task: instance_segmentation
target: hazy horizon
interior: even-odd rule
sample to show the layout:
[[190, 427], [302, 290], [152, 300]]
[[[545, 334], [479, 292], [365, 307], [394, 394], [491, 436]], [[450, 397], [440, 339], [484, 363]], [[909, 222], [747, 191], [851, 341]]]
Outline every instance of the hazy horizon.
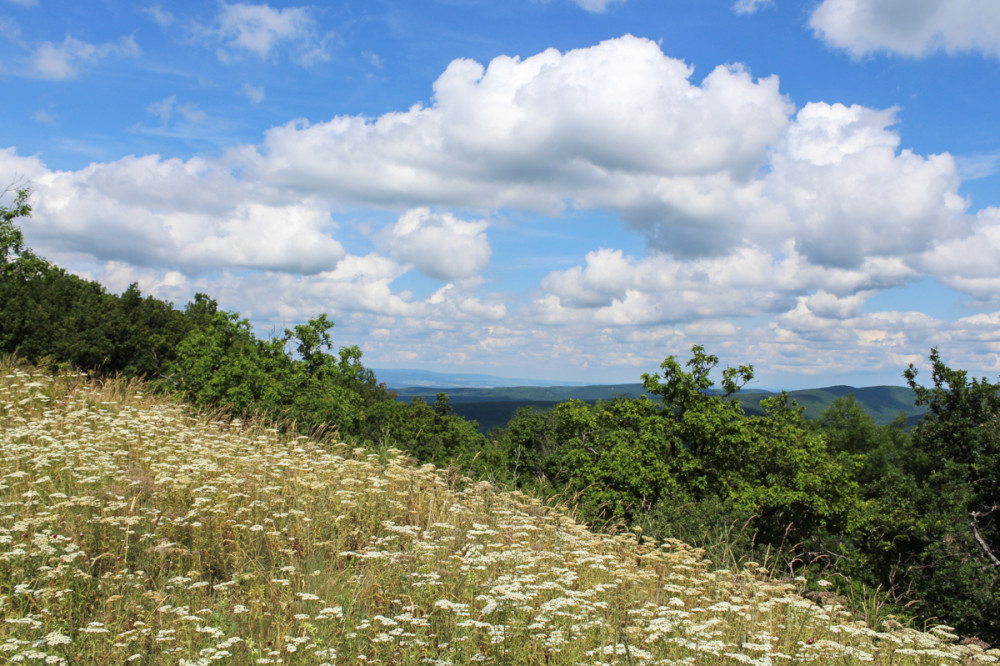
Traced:
[[[641, 374], [631, 378], [623, 378], [618, 381], [593, 381], [586, 379], [571, 379], [542, 376], [532, 377], [470, 372], [444, 372], [414, 368], [372, 368], [379, 380], [391, 388], [492, 388], [526, 386], [543, 387], [638, 384], [642, 383]], [[758, 379], [753, 380], [743, 388], [749, 390], [755, 389], [773, 392], [818, 389], [839, 386], [847, 386], [858, 389], [880, 386], [908, 386], [902, 376], [898, 383], [884, 382], [865, 384], [852, 384], [847, 382], [827, 381], [819, 377], [812, 383], [806, 378], [801, 379], [802, 384], [776, 385], [765, 385]], [[414, 375], [418, 373], [429, 376], [425, 383], [405, 383], [397, 377]], [[473, 384], [473, 377], [492, 381], [481, 384]], [[442, 377], [441, 383], [431, 383], [433, 377]], [[721, 372], [713, 374], [717, 382]], [[389, 381], [384, 377], [393, 377]], [[656, 369], [649, 369], [651, 374]]]

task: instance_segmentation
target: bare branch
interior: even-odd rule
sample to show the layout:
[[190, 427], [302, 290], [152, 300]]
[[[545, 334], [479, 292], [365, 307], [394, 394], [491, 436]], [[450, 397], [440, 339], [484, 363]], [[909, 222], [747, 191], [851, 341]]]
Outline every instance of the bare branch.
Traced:
[[983, 512], [970, 512], [970, 526], [973, 536], [986, 556], [990, 559], [994, 566], [1000, 569], [1000, 559], [993, 552], [978, 530], [978, 519], [979, 517], [988, 515], [1000, 509], [1000, 506], [995, 505], [989, 511]]

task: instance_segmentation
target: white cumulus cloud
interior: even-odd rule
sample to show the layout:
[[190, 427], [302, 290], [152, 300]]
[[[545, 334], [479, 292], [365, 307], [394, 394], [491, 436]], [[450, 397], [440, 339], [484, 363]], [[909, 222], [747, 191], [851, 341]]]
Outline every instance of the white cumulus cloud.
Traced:
[[976, 51], [994, 57], [1000, 57], [1000, 3], [991, 0], [830, 0], [823, 0], [810, 17], [810, 25], [817, 35], [833, 46], [844, 49], [856, 57], [879, 51], [894, 52], [909, 56], [919, 57], [935, 51], [958, 52]]
[[[860, 264], [866, 257], [906, 255], [925, 251], [935, 242], [964, 234], [969, 221], [963, 214], [967, 203], [956, 193], [960, 182], [954, 160], [950, 155], [920, 156], [908, 150], [898, 150], [899, 134], [887, 128], [894, 122], [893, 112], [811, 102], [801, 110], [771, 160], [771, 173], [763, 180], [763, 209], [781, 221], [780, 229], [796, 238], [800, 248], [812, 261], [824, 265], [847, 266]], [[770, 228], [773, 222], [763, 221], [762, 225]]]
[[490, 246], [485, 232], [488, 226], [486, 220], [464, 221], [449, 213], [432, 213], [427, 207], [407, 210], [398, 220], [394, 226], [380, 234], [380, 240], [398, 260], [410, 265], [428, 276], [443, 280], [470, 278], [482, 272], [487, 265], [491, 254]]
[[240, 157], [247, 160], [246, 174], [262, 181], [307, 192], [325, 192], [356, 203], [407, 206], [513, 207], [557, 214], [567, 205], [618, 210], [634, 225], [693, 227], [690, 237], [677, 238], [676, 252], [703, 252], [707, 246], [735, 242], [714, 228], [729, 221], [704, 209], [716, 206], [705, 191], [720, 188], [734, 192], [750, 183], [767, 159], [769, 148], [783, 136], [795, 107], [780, 94], [776, 77], [757, 80], [739, 66], [715, 68], [697, 85], [691, 82], [692, 68], [663, 54], [655, 42], [628, 36], [564, 54], [552, 49], [528, 58], [497, 57], [486, 67], [470, 60], [454, 60], [434, 84], [434, 104], [376, 117], [340, 116], [323, 123], [294, 122], [268, 131], [262, 146]]
[[186, 161], [149, 156], [124, 158], [112, 163], [91, 165], [77, 172], [52, 171], [36, 158], [22, 158], [12, 149], [0, 151], [0, 174], [22, 174], [31, 184], [35, 200], [31, 222], [24, 230], [32, 244], [40, 249], [86, 256], [96, 261], [121, 261], [144, 266], [167, 266], [194, 273], [225, 268], [248, 268], [314, 273], [333, 268], [346, 255], [341, 244], [325, 232], [332, 224], [327, 206], [317, 201], [290, 201], [239, 182], [224, 168], [196, 158]]

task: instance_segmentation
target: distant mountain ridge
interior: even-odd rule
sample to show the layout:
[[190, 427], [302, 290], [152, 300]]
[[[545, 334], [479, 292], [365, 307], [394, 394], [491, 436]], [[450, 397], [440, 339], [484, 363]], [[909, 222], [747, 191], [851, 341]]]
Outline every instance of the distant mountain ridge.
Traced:
[[[915, 405], [916, 396], [913, 390], [907, 387], [885, 385], [859, 388], [842, 385], [820, 388], [789, 391], [789, 396], [804, 408], [804, 416], [808, 419], [816, 419], [838, 398], [842, 398], [853, 394], [855, 401], [881, 426], [892, 422], [901, 413], [906, 417], [908, 425], [913, 425], [927, 411], [925, 407], [919, 407]], [[771, 395], [777, 395], [777, 392], [766, 392], [763, 396], [756, 393], [740, 396], [745, 409], [749, 412], [757, 411], [760, 400]]]
[[[571, 399], [593, 402], [620, 396], [634, 398], [645, 393], [641, 383], [588, 385], [583, 383], [551, 386], [542, 379], [529, 384], [517, 384], [517, 380], [484, 375], [457, 375], [419, 371], [376, 371], [377, 376], [396, 392], [399, 399], [408, 402], [417, 397], [432, 403], [439, 392], [448, 394], [453, 410], [459, 415], [478, 422], [482, 431], [504, 426], [520, 407], [529, 406], [544, 410]], [[908, 426], [913, 426], [926, 410], [915, 405], [915, 394], [910, 388], [898, 386], [853, 387], [844, 385], [789, 391], [789, 396], [803, 408], [805, 419], [816, 419], [837, 399], [853, 394], [862, 409], [881, 425], [890, 423], [902, 413]], [[761, 413], [760, 401], [781, 392], [754, 388], [741, 390], [737, 395], [747, 413]]]
[[562, 386], [571, 386], [584, 385], [586, 382], [553, 382], [553, 380], [539, 380], [519, 378], [507, 378], [485, 374], [471, 374], [441, 373], [432, 371], [409, 369], [373, 369], [379, 381], [385, 383], [390, 389], [423, 388], [447, 389], [464, 388], [478, 388], [483, 389], [509, 387], [538, 387], [549, 386], [556, 383]]

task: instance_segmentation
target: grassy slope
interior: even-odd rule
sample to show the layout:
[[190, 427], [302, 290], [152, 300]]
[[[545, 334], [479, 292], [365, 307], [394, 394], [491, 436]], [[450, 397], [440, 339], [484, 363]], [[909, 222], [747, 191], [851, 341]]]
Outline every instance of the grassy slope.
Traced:
[[0, 659], [9, 662], [111, 664], [136, 663], [436, 664], [765, 663], [812, 661], [820, 663], [939, 663], [942, 659], [996, 662], [996, 654], [956, 644], [945, 628], [923, 633], [882, 624], [877, 632], [835, 607], [821, 607], [799, 596], [806, 580], [769, 581], [754, 562], [733, 571], [711, 571], [700, 553], [680, 543], [641, 546], [633, 536], [593, 535], [561, 509], [409, 462], [395, 450], [374, 452], [280, 435], [273, 429], [212, 422], [175, 403], [142, 396], [141, 386], [116, 382], [96, 384], [78, 376], [52, 377], [0, 364], [0, 615]]

